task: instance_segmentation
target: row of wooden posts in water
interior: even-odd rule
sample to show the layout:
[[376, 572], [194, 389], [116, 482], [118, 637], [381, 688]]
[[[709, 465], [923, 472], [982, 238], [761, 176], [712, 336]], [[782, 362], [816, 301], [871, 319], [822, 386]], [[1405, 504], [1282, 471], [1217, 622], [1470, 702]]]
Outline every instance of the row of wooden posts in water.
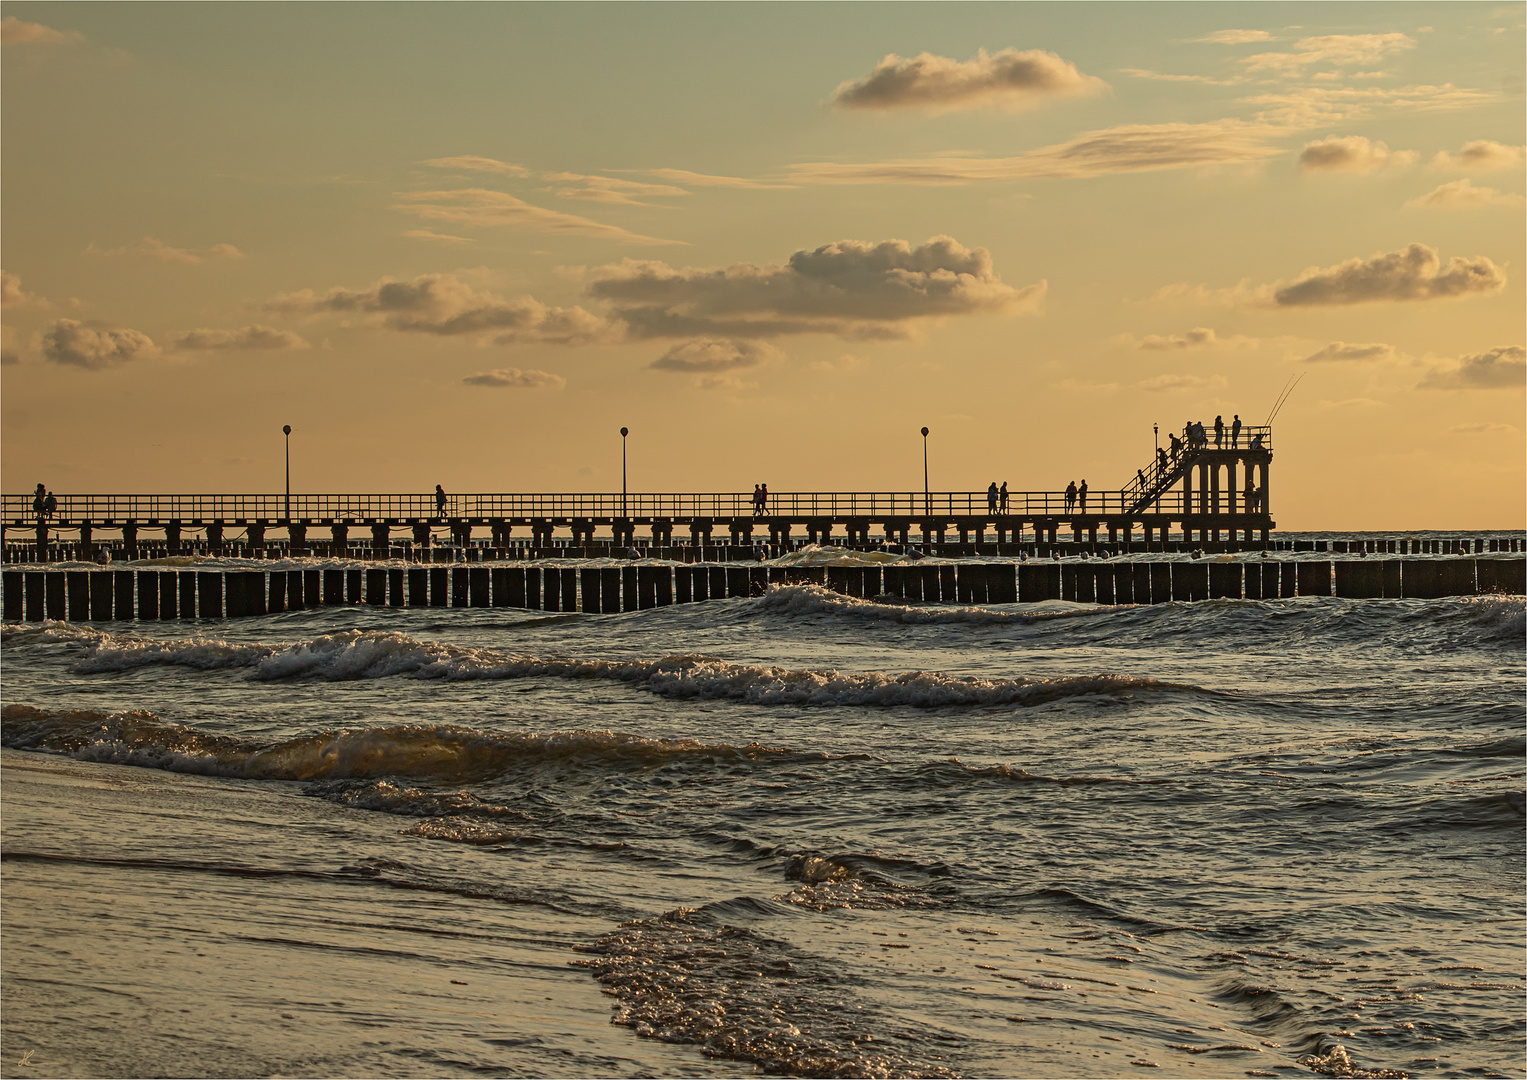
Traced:
[[[1170, 541], [1149, 547], [1082, 543], [935, 544], [918, 550], [937, 558], [988, 557], [1040, 557], [1094, 554], [1113, 556], [1152, 551], [1170, 554], [1202, 553], [1215, 554], [1254, 550], [1277, 552], [1326, 552], [1334, 554], [1449, 555], [1523, 551], [1524, 540], [1521, 536], [1411, 537], [1336, 539], [1273, 538], [1263, 544]], [[377, 546], [359, 541], [341, 545], [309, 544], [307, 553], [322, 558], [365, 560], [400, 560], [419, 563], [521, 561], [549, 558], [621, 558], [633, 548], [602, 541], [585, 545], [560, 540], [544, 548], [525, 543], [504, 547], [475, 543], [464, 547], [446, 544]], [[29, 544], [6, 543], [2, 561], [14, 565], [93, 560], [101, 548], [115, 561], [192, 556], [282, 560], [297, 555], [284, 540], [274, 540], [255, 546], [229, 541], [215, 550], [203, 541], [140, 541], [130, 550], [117, 542], [98, 541], [88, 546], [73, 542], [54, 542], [40, 550]], [[632, 546], [645, 557], [690, 563], [757, 561], [761, 554], [774, 559], [794, 549], [786, 545], [691, 545], [655, 546], [638, 539]], [[846, 550], [902, 550], [873, 544], [833, 544]]]
[[16, 570], [3, 572], [3, 609], [6, 622], [219, 619], [350, 604], [406, 608], [431, 607], [515, 608], [555, 612], [610, 613], [763, 594], [772, 585], [814, 584], [851, 597], [966, 604], [994, 604], [1056, 600], [1103, 604], [1137, 604], [1216, 599], [1271, 599], [1318, 595], [1357, 598], [1435, 598], [1527, 592], [1527, 559], [1489, 558], [1314, 560], [1242, 562], [1215, 560], [1135, 562], [929, 562], [863, 566], [789, 567], [738, 564], [589, 566], [472, 565], [397, 567], [335, 567], [292, 570]]

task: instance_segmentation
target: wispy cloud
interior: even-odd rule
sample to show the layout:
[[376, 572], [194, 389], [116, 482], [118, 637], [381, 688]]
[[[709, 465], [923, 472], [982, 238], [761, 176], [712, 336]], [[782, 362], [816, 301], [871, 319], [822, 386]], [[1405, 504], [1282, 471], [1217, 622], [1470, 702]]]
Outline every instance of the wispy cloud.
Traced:
[[429, 220], [447, 221], [486, 228], [501, 227], [517, 228], [540, 232], [587, 235], [638, 244], [669, 245], [683, 242], [640, 235], [619, 227], [578, 216], [533, 205], [507, 193], [479, 188], [399, 193], [393, 208]]
[[1413, 164], [1418, 156], [1412, 151], [1391, 152], [1384, 142], [1370, 140], [1363, 136], [1345, 136], [1327, 138], [1307, 143], [1300, 154], [1299, 165], [1306, 172], [1327, 171], [1358, 173], [1370, 173], [1389, 168]]
[[1222, 79], [1204, 75], [1174, 74], [1158, 72], [1150, 69], [1132, 68], [1120, 68], [1120, 72], [1134, 77], [1157, 81], [1200, 84], [1220, 86], [1237, 85], [1248, 81], [1244, 78]]
[[224, 261], [244, 258], [244, 253], [232, 244], [222, 243], [201, 249], [181, 248], [170, 245], [152, 236], [145, 236], [134, 244], [115, 248], [100, 248], [92, 242], [85, 249], [85, 254], [102, 257], [119, 257], [130, 253], [158, 261], [191, 265], [198, 265], [211, 261]]
[[1475, 209], [1489, 207], [1522, 208], [1527, 201], [1519, 194], [1502, 192], [1489, 187], [1475, 187], [1467, 177], [1459, 180], [1443, 184], [1427, 194], [1411, 199], [1404, 204], [1405, 210], [1432, 209]]
[[1256, 121], [1292, 131], [1333, 126], [1361, 120], [1382, 109], [1421, 112], [1453, 111], [1500, 101], [1500, 93], [1451, 85], [1409, 85], [1400, 87], [1354, 86], [1343, 83], [1307, 83], [1296, 86], [1242, 98], [1240, 103], [1258, 107]]
[[1273, 291], [1273, 304], [1284, 307], [1346, 305], [1378, 301], [1415, 301], [1493, 293], [1503, 288], [1507, 277], [1488, 257], [1463, 258], [1452, 256], [1444, 266], [1436, 250], [1416, 242], [1399, 251], [1375, 255], [1367, 259], [1355, 258], [1331, 267], [1307, 269], [1298, 279]]
[[750, 368], [779, 359], [782, 354], [767, 342], [704, 339], [682, 343], [672, 347], [650, 365], [651, 369], [680, 372], [716, 372]]
[[1244, 347], [1255, 347], [1257, 341], [1240, 335], [1234, 335], [1227, 338], [1219, 336], [1213, 328], [1195, 327], [1182, 334], [1170, 335], [1147, 335], [1137, 342], [1132, 338], [1126, 339], [1138, 349], [1149, 351], [1176, 351], [1209, 348], [1221, 346]]
[[983, 48], [974, 59], [963, 62], [925, 52], [909, 59], [889, 53], [866, 78], [839, 84], [831, 100], [841, 108], [887, 110], [913, 107], [942, 111], [989, 106], [1025, 108], [1056, 96], [1098, 93], [1108, 86], [1102, 80], [1081, 74], [1073, 64], [1048, 51], [1007, 49], [989, 55]]
[[524, 178], [531, 176], [530, 170], [522, 166], [486, 157], [474, 155], [463, 155], [425, 160], [420, 163], [432, 167], [465, 171], [494, 173], [512, 177]]
[[1461, 357], [1456, 363], [1436, 368], [1423, 379], [1417, 388], [1442, 390], [1497, 389], [1519, 389], [1527, 384], [1527, 350], [1520, 346], [1504, 346]]
[[950, 237], [936, 237], [915, 248], [898, 239], [875, 244], [848, 240], [794, 253], [785, 265], [734, 264], [723, 268], [674, 268], [662, 262], [628, 260], [592, 270], [587, 295], [610, 304], [633, 337], [769, 338], [787, 334], [824, 333], [850, 338], [904, 338], [917, 321], [951, 316], [1035, 311], [1044, 294], [1045, 282], [1014, 289], [1000, 280], [985, 248], [968, 249]]
[[1417, 42], [1404, 33], [1332, 35], [1306, 37], [1296, 41], [1293, 52], [1276, 52], [1258, 53], [1242, 60], [1250, 71], [1270, 71], [1285, 74], [1299, 74], [1306, 66], [1320, 64], [1345, 65], [1364, 65], [1373, 63], [1390, 54], [1415, 48]]
[[481, 372], [466, 377], [462, 380], [466, 385], [501, 388], [538, 389], [542, 388], [561, 389], [566, 386], [566, 379], [562, 376], [535, 369], [522, 370], [518, 368], [510, 367]]
[[1225, 44], [1238, 44], [1270, 41], [1274, 39], [1269, 32], [1262, 30], [1232, 29], [1226, 29], [1211, 33], [1194, 41], [1200, 43]]
[[612, 170], [651, 176], [691, 187], [721, 187], [762, 190], [793, 188], [797, 185], [782, 182], [700, 173], [675, 168], [660, 168], [640, 170]]
[[180, 335], [173, 341], [172, 347], [179, 350], [226, 351], [249, 350], [292, 350], [310, 348], [309, 343], [297, 334], [287, 331], [256, 324], [234, 330], [204, 329], [191, 330]]
[[1527, 145], [1511, 145], [1489, 140], [1474, 140], [1464, 144], [1459, 153], [1455, 155], [1440, 150], [1431, 161], [1432, 166], [1440, 169], [1483, 172], [1510, 169], [1520, 169], [1527, 161]]
[[96, 370], [111, 368], [134, 360], [158, 355], [159, 349], [147, 335], [135, 329], [114, 327], [98, 323], [85, 323], [62, 317], [42, 336], [45, 359], [58, 364]]
[[409, 238], [452, 245], [468, 244], [475, 242], [469, 238], [448, 234], [438, 233], [432, 230], [424, 229], [403, 231], [402, 236]]
[[1225, 386], [1228, 381], [1222, 376], [1205, 377], [1194, 375], [1165, 373], [1142, 380], [1137, 384], [1139, 388], [1148, 392], [1159, 393], [1177, 392]]
[[39, 23], [25, 22], [13, 16], [4, 16], [0, 21], [0, 45], [9, 46], [24, 44], [34, 44], [51, 45], [80, 43], [84, 41], [84, 36], [76, 31], [60, 31]]
[[1381, 343], [1358, 344], [1338, 341], [1332, 342], [1305, 358], [1305, 362], [1354, 361], [1388, 361], [1396, 358], [1396, 350], [1392, 345]]
[[865, 163], [814, 162], [790, 166], [792, 177], [800, 182], [854, 184], [892, 183], [949, 184], [1034, 178], [1084, 178], [1120, 173], [1252, 164], [1284, 152], [1267, 144], [1275, 132], [1266, 126], [1227, 120], [1200, 124], [1129, 125], [1087, 133], [1073, 140], [1012, 157], [992, 158], [946, 156]]
[[637, 196], [684, 196], [690, 194], [686, 188], [669, 185], [646, 183], [607, 176], [589, 175], [565, 172], [543, 174], [542, 179], [559, 185], [554, 189], [557, 197], [638, 206], [660, 205], [641, 201]]
[[383, 280], [364, 290], [332, 289], [320, 294], [308, 289], [278, 296], [266, 304], [267, 310], [290, 314], [361, 312], [376, 319], [389, 330], [447, 336], [475, 336], [502, 346], [527, 343], [584, 344], [619, 336], [618, 329], [580, 307], [550, 307], [528, 296], [509, 300], [478, 289], [452, 274], [425, 274], [408, 281]]

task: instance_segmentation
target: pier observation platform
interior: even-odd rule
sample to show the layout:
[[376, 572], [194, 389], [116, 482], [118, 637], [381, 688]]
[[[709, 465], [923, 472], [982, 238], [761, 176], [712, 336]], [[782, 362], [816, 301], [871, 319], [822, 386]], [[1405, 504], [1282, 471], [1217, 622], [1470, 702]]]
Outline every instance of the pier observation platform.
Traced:
[[[1275, 526], [1270, 509], [1271, 427], [1252, 427], [1178, 441], [1119, 487], [1071, 493], [1055, 490], [1010, 491], [994, 503], [986, 491], [844, 492], [772, 492], [760, 507], [749, 493], [491, 493], [447, 495], [442, 506], [434, 494], [56, 495], [53, 513], [37, 513], [32, 494], [0, 496], [0, 532], [10, 561], [46, 561], [61, 542], [77, 541], [76, 557], [90, 558], [102, 544], [131, 559], [146, 544], [173, 554], [189, 548], [218, 554], [234, 543], [252, 554], [277, 545], [290, 553], [347, 554], [358, 544], [384, 556], [401, 542], [428, 548], [442, 528], [459, 547], [490, 537], [493, 548], [508, 549], [526, 538], [533, 549], [551, 548], [554, 534], [569, 536], [573, 546], [634, 546], [640, 530], [653, 547], [670, 547], [676, 531], [697, 547], [715, 543], [714, 534], [725, 533], [734, 547], [762, 542], [786, 549], [796, 542], [943, 546], [957, 533], [961, 544], [1008, 543], [1107, 545], [1123, 551], [1161, 549], [1174, 528], [1189, 542], [1265, 547]], [[13, 557], [18, 541], [31, 555]]]

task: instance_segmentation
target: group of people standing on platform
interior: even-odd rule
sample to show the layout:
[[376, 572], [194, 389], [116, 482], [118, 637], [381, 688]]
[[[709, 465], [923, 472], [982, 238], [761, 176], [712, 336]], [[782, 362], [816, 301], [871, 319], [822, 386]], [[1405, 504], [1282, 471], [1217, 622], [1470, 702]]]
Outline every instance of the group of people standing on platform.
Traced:
[[1004, 480], [999, 488], [996, 482], [992, 481], [987, 489], [988, 507], [989, 513], [993, 515], [1008, 513], [1009, 503], [1008, 483]]
[[47, 521], [57, 512], [57, 501], [53, 493], [47, 489], [43, 483], [39, 483], [36, 487], [32, 507], [39, 522]]

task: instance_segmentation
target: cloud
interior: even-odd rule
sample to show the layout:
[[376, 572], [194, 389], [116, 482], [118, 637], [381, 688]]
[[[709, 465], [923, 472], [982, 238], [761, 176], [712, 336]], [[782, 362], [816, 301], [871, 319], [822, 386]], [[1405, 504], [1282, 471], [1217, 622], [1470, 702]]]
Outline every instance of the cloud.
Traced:
[[1202, 75], [1171, 74], [1158, 72], [1149, 69], [1129, 68], [1120, 68], [1119, 72], [1136, 77], [1158, 81], [1205, 84], [1219, 86], [1237, 85], [1247, 80], [1242, 78], [1220, 79]]
[[1475, 389], [1519, 389], [1527, 382], [1527, 350], [1520, 346], [1505, 346], [1461, 357], [1454, 366], [1434, 370], [1417, 385], [1421, 389], [1458, 390]]
[[321, 294], [308, 290], [278, 296], [265, 305], [267, 310], [286, 313], [362, 312], [375, 317], [387, 328], [398, 331], [427, 333], [442, 336], [479, 335], [501, 345], [529, 343], [582, 344], [612, 337], [612, 329], [605, 321], [579, 307], [561, 308], [548, 306], [528, 296], [508, 300], [474, 288], [453, 274], [424, 274], [404, 283], [386, 278], [365, 290], [332, 289]]
[[1451, 84], [1390, 87], [1308, 83], [1293, 88], [1242, 98], [1240, 103], [1262, 107], [1255, 117], [1259, 123], [1289, 130], [1302, 130], [1348, 123], [1364, 119], [1380, 108], [1404, 109], [1419, 112], [1442, 112], [1478, 106], [1502, 100], [1497, 92], [1458, 87]]
[[1492, 171], [1522, 167], [1527, 160], [1527, 145], [1516, 146], [1488, 140], [1474, 140], [1464, 144], [1457, 156], [1440, 150], [1431, 161], [1432, 167], [1449, 170]]
[[1279, 307], [1342, 305], [1379, 301], [1425, 300], [1499, 292], [1504, 286], [1507, 276], [1485, 255], [1469, 259], [1452, 256], [1444, 267], [1436, 250], [1417, 242], [1400, 251], [1375, 255], [1367, 259], [1355, 258], [1328, 268], [1309, 268], [1294, 282], [1275, 289], [1272, 302]]
[[463, 155], [431, 159], [421, 162], [421, 164], [438, 168], [502, 174], [507, 176], [524, 178], [531, 175], [531, 171], [522, 166], [475, 155]]
[[38, 23], [25, 22], [13, 16], [4, 16], [0, 21], [0, 45], [7, 46], [22, 44], [70, 44], [84, 41], [83, 35], [75, 31], [60, 31]]
[[1273, 40], [1272, 36], [1269, 32], [1260, 30], [1227, 29], [1214, 32], [1194, 41], [1198, 43], [1233, 44], [1268, 41]]
[[204, 249], [177, 248], [151, 236], [146, 236], [130, 247], [106, 249], [99, 248], [93, 243], [87, 245], [86, 254], [104, 257], [119, 257], [131, 251], [144, 257], [164, 262], [173, 262], [188, 265], [198, 265], [210, 260], [227, 260], [244, 258], [244, 253], [233, 245], [225, 243], [216, 244]]
[[1521, 208], [1524, 204], [1523, 196], [1512, 193], [1505, 193], [1489, 187], [1474, 187], [1468, 177], [1441, 185], [1427, 194], [1411, 199], [1404, 204], [1405, 210], [1430, 209], [1472, 209], [1494, 206]]
[[1252, 164], [1284, 152], [1267, 144], [1276, 131], [1266, 126], [1227, 120], [1198, 124], [1130, 125], [1090, 132], [1068, 142], [1041, 148], [1016, 157], [996, 158], [945, 156], [864, 163], [812, 162], [790, 166], [792, 178], [805, 183], [877, 184], [887, 183], [946, 184], [1038, 178], [1079, 178], [1170, 169]]
[[764, 342], [736, 341], [713, 339], [703, 339], [676, 345], [648, 366], [653, 369], [684, 372], [717, 372], [754, 367], [781, 357], [779, 350]]
[[0, 366], [9, 366], [19, 364], [20, 362], [19, 354], [12, 350], [6, 349], [0, 349]]
[[1031, 106], [1048, 97], [1095, 93], [1107, 88], [1102, 80], [1079, 73], [1074, 65], [1054, 54], [1040, 50], [1019, 51], [1011, 48], [990, 55], [982, 48], [973, 60], [962, 62], [924, 52], [910, 59], [893, 54], [884, 57], [870, 74], [861, 80], [841, 83], [833, 94], [833, 103], [844, 108], [889, 109], [916, 107], [946, 110], [998, 105], [1011, 108]]
[[1329, 344], [1305, 358], [1305, 362], [1394, 360], [1397, 352], [1392, 345], [1382, 343], [1356, 344], [1337, 341]]
[[511, 367], [482, 372], [465, 377], [462, 383], [475, 386], [519, 388], [529, 389], [544, 388], [563, 389], [566, 384], [566, 379], [558, 375], [535, 369], [523, 370]]
[[310, 348], [309, 344], [297, 334], [257, 324], [235, 330], [199, 329], [186, 332], [175, 339], [172, 347], [179, 350], [206, 350], [210, 351], [247, 350], [281, 350]]
[[530, 204], [506, 193], [478, 188], [402, 193], [393, 208], [429, 220], [448, 221], [482, 227], [510, 227], [550, 233], [573, 233], [642, 244], [674, 244], [683, 242], [643, 236], [616, 226]]
[[1044, 281], [1017, 290], [1000, 281], [984, 248], [968, 249], [950, 237], [935, 237], [915, 249], [899, 239], [875, 244], [846, 240], [793, 254], [786, 265], [735, 264], [722, 268], [673, 268], [662, 262], [629, 260], [591, 270], [587, 295], [611, 304], [634, 338], [685, 337], [763, 338], [795, 333], [824, 333], [859, 339], [905, 338], [914, 321], [950, 316], [1035, 311], [1045, 292]]
[[1385, 143], [1372, 141], [1361, 135], [1328, 138], [1307, 143], [1299, 156], [1299, 165], [1306, 171], [1333, 171], [1359, 173], [1370, 173], [1393, 166], [1408, 165], [1415, 161], [1416, 155], [1413, 151], [1390, 152]]
[[1182, 335], [1147, 335], [1140, 343], [1138, 347], [1144, 350], [1169, 350], [1197, 348], [1214, 345], [1218, 340], [1216, 333], [1212, 328], [1196, 327]]
[[792, 184], [719, 175], [697, 173], [686, 170], [667, 168], [641, 170], [618, 170], [657, 177], [693, 187], [727, 187], [743, 189], [790, 189], [796, 186]]
[[1242, 62], [1252, 71], [1271, 71], [1287, 74], [1299, 74], [1302, 68], [1312, 64], [1359, 65], [1372, 63], [1389, 54], [1415, 48], [1417, 42], [1404, 33], [1381, 34], [1333, 35], [1307, 37], [1295, 42], [1295, 52], [1267, 52], [1244, 58]]
[[639, 206], [659, 205], [640, 201], [635, 196], [684, 196], [690, 194], [686, 189], [670, 185], [651, 184], [611, 177], [560, 172], [543, 174], [543, 179], [562, 185], [555, 190], [558, 197]]
[[98, 324], [88, 324], [62, 317], [43, 336], [44, 357], [55, 363], [98, 370], [115, 366], [135, 359], [151, 357], [158, 354], [158, 348], [146, 334], [130, 328], [113, 328]]
[[1173, 392], [1211, 387], [1226, 386], [1226, 380], [1221, 376], [1210, 378], [1192, 375], [1172, 374], [1162, 374], [1143, 380], [1138, 384], [1139, 388], [1148, 392]]
[[416, 230], [408, 230], [403, 233], [404, 237], [432, 242], [444, 243], [453, 245], [473, 243], [474, 241], [468, 238], [447, 234], [438, 233], [427, 229], [418, 229]]
[[0, 271], [0, 306], [8, 308], [18, 308], [32, 306], [41, 306], [45, 304], [36, 294], [23, 291], [20, 276], [8, 272]]
[[696, 388], [707, 391], [728, 391], [737, 392], [747, 390], [757, 389], [758, 384], [753, 382], [747, 382], [734, 375], [724, 374], [708, 374], [698, 376], [693, 380], [693, 384]]
[[1493, 422], [1478, 422], [1458, 425], [1448, 429], [1452, 433], [1476, 434], [1502, 432], [1515, 432], [1519, 429], [1511, 425]]

